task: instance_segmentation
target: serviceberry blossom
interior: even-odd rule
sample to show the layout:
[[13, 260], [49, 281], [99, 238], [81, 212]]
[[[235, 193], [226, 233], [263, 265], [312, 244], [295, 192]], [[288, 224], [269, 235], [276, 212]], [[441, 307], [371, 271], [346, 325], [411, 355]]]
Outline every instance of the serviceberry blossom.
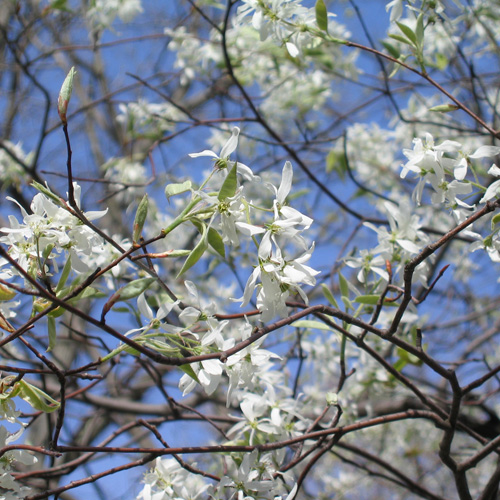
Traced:
[[488, 157], [494, 157], [500, 153], [500, 147], [485, 145], [481, 146], [471, 153], [467, 147], [456, 141], [446, 140], [439, 145], [435, 147], [435, 151], [442, 151], [446, 153], [456, 153], [457, 158], [451, 158], [451, 161], [447, 165], [454, 169], [454, 178], [460, 181], [466, 178], [468, 166], [471, 164], [470, 159], [478, 159]]
[[109, 28], [118, 16], [123, 22], [129, 22], [137, 15], [143, 11], [141, 0], [95, 0], [91, 3], [92, 7], [87, 11], [87, 16], [95, 28]]
[[[220, 488], [230, 488], [234, 489], [238, 492], [236, 498], [239, 500], [248, 500], [260, 497], [266, 492], [269, 494], [278, 487], [278, 481], [273, 476], [275, 471], [270, 461], [260, 461], [258, 449], [244, 455], [240, 465], [235, 473], [232, 477], [224, 476], [219, 485]], [[267, 465], [267, 467], [262, 466]]]
[[[420, 178], [413, 196], [420, 205], [425, 184], [429, 183], [434, 191], [431, 196], [432, 203], [439, 204], [446, 202], [446, 206], [453, 209], [458, 206], [468, 209], [474, 208], [463, 200], [462, 196], [472, 192], [472, 184], [465, 180], [472, 159], [479, 159], [497, 156], [500, 152], [500, 147], [484, 145], [472, 152], [464, 145], [456, 141], [447, 140], [436, 146], [432, 134], [426, 133], [424, 142], [419, 138], [414, 139], [414, 145], [413, 150], [404, 149], [403, 153], [408, 159], [401, 172], [401, 177], [405, 178], [409, 171], [416, 173]], [[454, 180], [448, 180], [449, 176], [454, 176]]]
[[[348, 257], [345, 264], [352, 268], [360, 268], [357, 277], [361, 283], [366, 283], [370, 272], [382, 277], [384, 281], [388, 281], [389, 277], [386, 266], [386, 260], [394, 264], [393, 273], [401, 271], [404, 264], [417, 254], [430, 242], [426, 234], [420, 230], [421, 226], [420, 218], [414, 213], [411, 203], [407, 200], [402, 200], [398, 206], [391, 202], [384, 202], [381, 207], [387, 215], [389, 223], [389, 229], [385, 226], [377, 226], [368, 222], [363, 224], [376, 233], [378, 240], [378, 245], [370, 250], [362, 250], [359, 257]], [[425, 270], [427, 265], [424, 261], [417, 269], [415, 276], [425, 283]]]
[[[222, 148], [218, 156], [214, 151], [208, 150], [204, 150], [198, 153], [192, 153], [188, 155], [193, 158], [204, 157], [212, 157], [216, 168], [221, 171], [225, 170], [229, 171], [234, 166], [235, 162], [229, 160], [230, 156], [236, 149], [238, 145], [238, 140], [240, 132], [240, 127], [233, 127], [231, 136]], [[237, 172], [244, 178], [250, 180], [254, 180], [255, 176], [249, 167], [237, 161]]]
[[[6, 233], [6, 236], [0, 237], [0, 242], [9, 245], [9, 253], [27, 272], [48, 272], [48, 270], [42, 267], [42, 260], [47, 262], [48, 257], [67, 252], [71, 256], [73, 269], [80, 273], [87, 272], [89, 267], [83, 260], [90, 257], [96, 247], [101, 247], [103, 243], [100, 237], [67, 209], [57, 204], [44, 193], [38, 193], [33, 199], [31, 206], [32, 213], [30, 215], [15, 199], [7, 198], [19, 206], [24, 219], [22, 224], [13, 216], [9, 215], [10, 228], [1, 228], [0, 232]], [[85, 212], [86, 218], [90, 221], [98, 219], [105, 215], [108, 210]], [[81, 188], [74, 182], [74, 194], [76, 203], [80, 207]], [[50, 255], [45, 255], [47, 251]]]
[[315, 277], [319, 272], [304, 264], [310, 259], [314, 246], [297, 258], [288, 261], [282, 258], [270, 258], [265, 261], [261, 261], [251, 274], [246, 284], [243, 297], [237, 300], [242, 302], [241, 307], [247, 306], [254, 292], [257, 289], [257, 307], [262, 313], [261, 320], [266, 323], [277, 316], [285, 318], [288, 314], [286, 303], [291, 291], [298, 293], [305, 303], [309, 303], [307, 296], [300, 286], [304, 284], [312, 286], [316, 283]]
[[[210, 496], [209, 491], [212, 487], [199, 475], [191, 473], [182, 467], [177, 460], [172, 458], [158, 457], [155, 461], [154, 468], [145, 474], [143, 481], [145, 484], [143, 489], [137, 497], [137, 500], [177, 500], [181, 499], [190, 500], [194, 500], [204, 498]], [[196, 463], [191, 464], [195, 468]]]
[[[486, 203], [500, 194], [500, 179], [491, 183], [487, 188], [483, 196], [480, 201], [480, 203]], [[494, 164], [493, 164], [488, 171], [488, 174], [495, 177], [500, 177], [500, 168]]]

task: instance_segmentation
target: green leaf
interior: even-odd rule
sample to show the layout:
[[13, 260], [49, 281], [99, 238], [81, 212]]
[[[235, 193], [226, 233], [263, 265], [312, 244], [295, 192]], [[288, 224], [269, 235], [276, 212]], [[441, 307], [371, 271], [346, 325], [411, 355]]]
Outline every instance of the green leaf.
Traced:
[[8, 301], [12, 299], [16, 296], [16, 291], [2, 284], [0, 284], [0, 301]]
[[407, 362], [404, 360], [400, 358], [394, 363], [393, 368], [399, 372], [401, 372], [404, 367], [406, 366]]
[[190, 191], [192, 187], [192, 184], [190, 180], [188, 180], [182, 183], [178, 183], [170, 184], [165, 187], [165, 194], [168, 200], [171, 196], [173, 196]]
[[[373, 305], [377, 305], [380, 298], [380, 295], [360, 295], [354, 299], [354, 302], [362, 304]], [[392, 306], [397, 307], [397, 305], [395, 302], [384, 300], [384, 305]]]
[[[225, 258], [225, 249], [224, 244], [220, 235], [216, 230], [210, 227], [208, 231], [208, 242], [216, 252], [224, 258]], [[200, 233], [201, 235], [207, 226], [198, 219], [192, 218], [190, 220]], [[190, 251], [182, 251], [187, 253], [189, 256]]]
[[423, 13], [421, 12], [418, 17], [417, 19], [415, 35], [416, 37], [416, 42], [417, 46], [421, 49], [423, 47], [424, 33], [424, 20]]
[[234, 196], [236, 192], [237, 188], [237, 161], [229, 172], [225, 179], [218, 195], [218, 200], [223, 201]]
[[50, 413], [56, 410], [60, 407], [60, 403], [55, 400], [43, 391], [23, 380], [21, 380], [15, 385], [18, 385], [19, 389], [18, 395], [27, 402], [34, 408], [39, 411], [42, 411], [46, 413]]
[[443, 54], [439, 53], [437, 53], [435, 57], [435, 64], [436, 68], [440, 70], [444, 70], [448, 66], [449, 62], [448, 58]]
[[416, 356], [408, 352], [404, 349], [400, 347], [398, 347], [396, 351], [399, 358], [405, 362], [405, 364], [409, 363], [415, 366], [421, 366], [424, 362], [421, 360]]
[[313, 320], [298, 320], [291, 324], [292, 327], [300, 328], [304, 328], [320, 330], [333, 331], [331, 327], [322, 322]]
[[330, 290], [325, 283], [321, 284], [323, 294], [330, 304], [337, 308], [338, 309], [339, 308], [337, 303], [333, 295]]
[[416, 47], [418, 45], [417, 41], [417, 37], [416, 35], [411, 28], [404, 24], [396, 21], [396, 23], [399, 28], [410, 42], [412, 42], [411, 44]]
[[114, 294], [119, 296], [118, 300], [122, 301], [131, 299], [137, 297], [153, 284], [156, 281], [155, 278], [140, 278], [129, 283], [122, 287]]
[[111, 296], [105, 304], [104, 304], [101, 315], [101, 321], [104, 321], [105, 316], [114, 305], [119, 301], [124, 301], [138, 296], [146, 290], [155, 280], [154, 278], [142, 278], [133, 281], [129, 283], [122, 287], [113, 294]]
[[41, 184], [35, 181], [34, 180], [31, 184], [34, 188], [46, 196], [53, 201], [59, 206], [64, 207], [65, 205], [61, 199], [48, 188], [48, 186], [44, 186]]
[[199, 384], [200, 383], [198, 379], [196, 374], [190, 364], [186, 364], [184, 365], [180, 365], [180, 369], [194, 380]]
[[213, 249], [223, 258], [225, 258], [225, 247], [221, 236], [215, 229], [210, 227], [208, 231], [208, 242]]
[[331, 150], [328, 154], [326, 158], [326, 172], [329, 173], [333, 171], [337, 172], [343, 180], [347, 171], [347, 163], [346, 158], [344, 153], [340, 151]]
[[395, 58], [395, 59], [399, 59], [399, 58], [401, 54], [399, 50], [393, 45], [386, 41], [381, 41], [382, 45], [384, 46], [391, 56]]
[[346, 310], [353, 309], [355, 309], [354, 308], [351, 301], [347, 298], [347, 297], [343, 296], [341, 298], [344, 305], [346, 309]]
[[389, 37], [403, 43], [411, 46], [414, 47], [414, 45], [408, 40], [404, 37], [400, 35], [394, 34], [389, 34]]
[[339, 271], [338, 275], [339, 277], [339, 281], [340, 289], [342, 297], [344, 297], [348, 298], [349, 294], [349, 289], [347, 281]]
[[491, 221], [491, 230], [494, 231], [495, 229], [496, 223], [497, 225], [500, 221], [500, 214], [495, 214], [497, 215], [494, 215]]
[[68, 255], [68, 257], [63, 268], [61, 275], [56, 288], [55, 290], [56, 294], [61, 291], [64, 287], [68, 278], [72, 268], [71, 261], [71, 255]]
[[438, 112], [445, 113], [458, 110], [460, 108], [456, 105], [452, 104], [446, 104], [442, 105], [438, 105], [428, 109], [430, 110], [428, 111], [434, 112]]
[[[75, 297], [72, 298], [67, 301], [70, 305], [76, 303], [81, 300], [91, 298], [102, 298], [106, 296], [107, 295], [97, 289], [92, 287], [87, 287], [80, 293]], [[71, 292], [71, 288], [68, 292], [69, 293]]]
[[133, 228], [133, 242], [135, 243], [139, 241], [144, 225], [147, 216], [148, 210], [148, 197], [146, 193], [142, 199], [138, 206], [135, 217]]
[[55, 347], [57, 339], [56, 334], [56, 325], [55, 318], [49, 315], [48, 318], [48, 331], [49, 345], [46, 351], [47, 352], [49, 352]]
[[323, 32], [328, 32], [328, 15], [327, 10], [325, 4], [323, 0], [316, 0], [315, 8], [316, 20], [318, 26]]
[[397, 72], [401, 69], [401, 66], [399, 64], [395, 63], [393, 68], [388, 77], [390, 79], [395, 76]]
[[375, 305], [377, 304], [380, 297], [379, 295], [362, 295], [355, 298], [354, 302], [364, 304]]
[[184, 263], [176, 278], [177, 279], [189, 269], [198, 262], [208, 248], [207, 235], [208, 232], [205, 224], [203, 227], [203, 233], [201, 238]]

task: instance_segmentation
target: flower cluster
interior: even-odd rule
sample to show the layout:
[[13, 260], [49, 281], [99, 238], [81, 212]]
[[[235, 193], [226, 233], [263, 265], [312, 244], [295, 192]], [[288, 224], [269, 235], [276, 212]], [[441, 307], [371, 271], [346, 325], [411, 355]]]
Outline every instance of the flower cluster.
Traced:
[[[472, 152], [464, 145], [456, 141], [447, 140], [436, 146], [432, 134], [426, 133], [424, 140], [418, 138], [414, 139], [414, 146], [412, 150], [406, 149], [402, 151], [408, 160], [401, 171], [401, 177], [405, 178], [409, 171], [413, 172], [418, 176], [419, 180], [414, 192], [414, 198], [420, 205], [425, 184], [430, 184], [433, 190], [431, 197], [432, 203], [439, 204], [445, 203], [450, 208], [462, 207], [468, 209], [473, 207], [464, 202], [461, 196], [472, 192], [472, 185], [466, 179], [468, 169], [472, 167], [471, 160], [494, 157], [500, 153], [500, 147], [492, 146], [481, 146]], [[448, 180], [451, 176], [453, 180]]]
[[[9, 216], [10, 228], [2, 228], [0, 232], [7, 233], [0, 238], [0, 242], [9, 246], [9, 253], [19, 264], [24, 270], [34, 276], [38, 273], [45, 275], [51, 272], [47, 264], [57, 254], [67, 254], [71, 258], [73, 270], [82, 274], [90, 269], [84, 261], [91, 256], [95, 249], [102, 246], [102, 240], [97, 234], [73, 215], [66, 205], [47, 189], [42, 187], [42, 191], [35, 196], [31, 204], [31, 215], [13, 199], [12, 201], [18, 204], [23, 216], [23, 224], [19, 222], [13, 215]], [[106, 211], [91, 211], [85, 213], [86, 218], [91, 221], [99, 218], [105, 215]], [[74, 194], [77, 205], [80, 206], [81, 188], [75, 182], [74, 187]], [[53, 265], [58, 266], [55, 259]]]

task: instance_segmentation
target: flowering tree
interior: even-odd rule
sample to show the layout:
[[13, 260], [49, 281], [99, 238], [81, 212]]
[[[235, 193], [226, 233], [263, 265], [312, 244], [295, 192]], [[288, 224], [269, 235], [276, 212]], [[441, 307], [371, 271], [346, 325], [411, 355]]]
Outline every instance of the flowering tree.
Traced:
[[0, 498], [134, 498], [147, 500], [363, 498], [496, 499], [500, 480], [500, 328], [498, 282], [500, 255], [500, 98], [498, 76], [500, 4], [485, 0], [437, 0], [347, 1], [253, 0], [158, 2], [142, 0], [42, 1], [5, 0], [0, 7], [2, 70], [0, 277], [1, 379]]

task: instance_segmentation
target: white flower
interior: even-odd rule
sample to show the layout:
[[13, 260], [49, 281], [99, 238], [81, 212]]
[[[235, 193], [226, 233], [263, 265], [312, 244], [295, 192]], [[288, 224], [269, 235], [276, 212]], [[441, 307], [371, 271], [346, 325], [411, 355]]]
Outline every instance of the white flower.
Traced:
[[[144, 476], [144, 487], [137, 497], [138, 500], [178, 500], [183, 499], [188, 500], [193, 500], [209, 496], [207, 490], [212, 487], [199, 475], [192, 474], [183, 468], [175, 459], [159, 457], [155, 461], [155, 467]], [[193, 463], [192, 466], [195, 467], [197, 463]]]
[[386, 4], [386, 11], [392, 10], [391, 11], [390, 20], [391, 22], [396, 21], [401, 17], [403, 10], [403, 0], [393, 0]]
[[[315, 285], [315, 276], [320, 272], [302, 264], [310, 259], [315, 244], [298, 258], [286, 261], [282, 258], [272, 258], [261, 262], [259, 266], [254, 269], [246, 284], [243, 297], [237, 300], [242, 301], [242, 308], [249, 303], [255, 289], [257, 289], [257, 306], [262, 314], [261, 320], [266, 323], [277, 316], [286, 317], [288, 313], [286, 303], [291, 291], [297, 292], [307, 304], [307, 296], [301, 288], [301, 284]], [[256, 284], [260, 278], [260, 285]]]
[[436, 151], [441, 151], [449, 153], [453, 152], [458, 153], [458, 158], [452, 160], [449, 164], [454, 170], [455, 179], [459, 180], [463, 180], [467, 173], [467, 168], [470, 162], [470, 159], [474, 159], [497, 156], [500, 152], [500, 147], [485, 145], [481, 146], [472, 153], [460, 143], [455, 141], [446, 140], [438, 146], [434, 147]]
[[[238, 145], [238, 140], [240, 132], [239, 127], [234, 127], [231, 136], [222, 148], [220, 153], [218, 156], [214, 151], [208, 150], [204, 150], [198, 153], [192, 153], [188, 155], [193, 158], [202, 157], [210, 157], [214, 159], [216, 168], [219, 170], [224, 170], [229, 171], [234, 166], [235, 162], [229, 160], [230, 155], [235, 151]], [[253, 174], [252, 170], [247, 166], [237, 161], [237, 172], [245, 179], [251, 181], [257, 181], [260, 179]]]
[[[500, 180], [498, 180], [493, 182], [489, 185], [479, 203], [484, 203], [492, 199], [497, 196], [500, 192]], [[500, 169], [494, 163], [488, 171], [488, 174], [493, 176], [500, 177]]]
[[117, 16], [124, 22], [130, 22], [135, 16], [143, 11], [141, 4], [141, 0], [95, 0], [92, 4], [92, 8], [87, 12], [87, 16], [96, 27], [109, 27], [114, 21]]
[[230, 155], [236, 150], [238, 143], [238, 139], [240, 131], [239, 127], [234, 127], [232, 131], [232, 135], [226, 143], [222, 148], [220, 154], [218, 155], [214, 152], [210, 150], [204, 150], [198, 153], [192, 153], [188, 155], [193, 158], [206, 156], [214, 158], [217, 160], [221, 160], [225, 162], [229, 159]]
[[[254, 499], [254, 492], [262, 493], [270, 491], [276, 487], [275, 481], [271, 471], [261, 471], [263, 465], [258, 458], [259, 452], [255, 450], [250, 453], [245, 454], [238, 469], [233, 477], [224, 476], [221, 480], [220, 487], [231, 487], [238, 490], [238, 500]], [[252, 496], [247, 495], [252, 492]]]
[[[38, 266], [47, 247], [52, 247], [50, 254], [46, 256], [45, 260], [57, 253], [67, 251], [71, 256], [73, 269], [77, 272], [85, 272], [89, 269], [84, 260], [92, 255], [94, 251], [103, 245], [102, 239], [93, 231], [63, 207], [57, 205], [43, 193], [38, 193], [33, 199], [31, 206], [32, 213], [28, 214], [20, 204], [15, 200], [7, 198], [20, 206], [24, 224], [20, 224], [14, 216], [9, 216], [10, 228], [2, 228], [0, 231], [7, 234], [0, 241], [10, 246], [9, 253], [26, 271], [30, 271], [32, 265]], [[91, 221], [99, 218], [106, 214], [107, 210], [85, 212], [86, 218]], [[81, 188], [74, 182], [74, 196], [78, 207], [80, 208]]]

